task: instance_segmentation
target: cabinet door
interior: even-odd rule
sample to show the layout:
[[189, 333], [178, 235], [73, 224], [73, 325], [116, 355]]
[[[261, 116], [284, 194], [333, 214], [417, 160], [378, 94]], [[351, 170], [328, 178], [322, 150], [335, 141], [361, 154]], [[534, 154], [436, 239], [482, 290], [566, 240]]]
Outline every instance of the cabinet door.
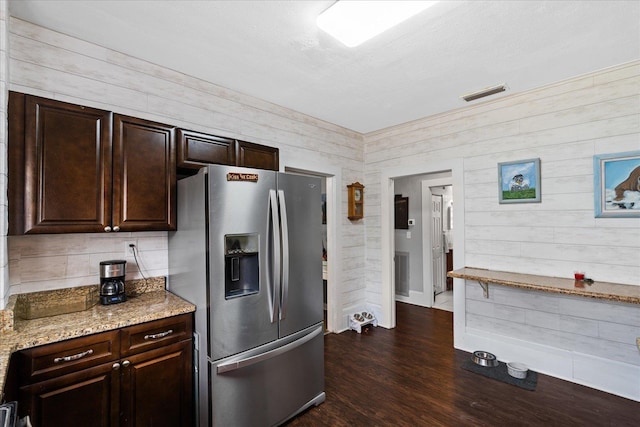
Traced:
[[141, 353], [128, 357], [122, 361], [121, 378], [121, 427], [145, 427], [149, 426], [164, 427], [193, 426], [193, 407], [192, 340], [187, 340], [175, 344]]
[[273, 170], [277, 171], [279, 168], [279, 151], [277, 148], [265, 146], [244, 141], [237, 141], [237, 166]]
[[10, 209], [9, 234], [39, 233], [100, 232], [111, 222], [111, 112], [22, 94], [11, 93], [9, 112], [9, 181], [11, 185], [9, 205]]
[[178, 129], [177, 146], [177, 167], [191, 169], [199, 169], [208, 164], [214, 164], [235, 165], [235, 140], [187, 130]]
[[175, 128], [171, 126], [116, 114], [114, 120], [113, 177], [113, 226], [115, 231], [132, 231], [175, 230], [176, 208], [176, 183]]
[[29, 414], [32, 427], [88, 426], [105, 427], [118, 426], [119, 391], [120, 371], [114, 368], [112, 362], [105, 364], [23, 387], [19, 388], [19, 410], [21, 418]]

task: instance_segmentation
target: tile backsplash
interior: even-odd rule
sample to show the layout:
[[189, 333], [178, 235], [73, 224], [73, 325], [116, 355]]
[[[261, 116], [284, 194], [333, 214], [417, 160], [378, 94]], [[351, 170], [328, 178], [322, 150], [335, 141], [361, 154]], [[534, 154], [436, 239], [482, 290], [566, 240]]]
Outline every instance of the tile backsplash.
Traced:
[[[168, 271], [167, 232], [142, 232], [136, 233], [127, 232], [121, 233], [53, 234], [44, 235], [8, 236], [9, 280], [9, 294], [14, 294], [89, 285], [99, 283], [99, 263], [104, 260], [119, 259], [126, 259], [126, 279], [131, 280], [146, 277], [166, 276]], [[127, 243], [131, 241], [137, 241], [137, 264], [133, 255], [127, 253]]]

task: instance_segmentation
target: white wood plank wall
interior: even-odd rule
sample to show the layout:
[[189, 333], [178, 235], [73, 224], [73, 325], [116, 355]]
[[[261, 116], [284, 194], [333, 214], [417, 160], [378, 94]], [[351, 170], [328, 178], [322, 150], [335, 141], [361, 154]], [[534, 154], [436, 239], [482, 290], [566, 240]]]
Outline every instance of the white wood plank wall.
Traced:
[[640, 366], [640, 359], [634, 338], [640, 336], [640, 310], [637, 306], [609, 301], [604, 302], [581, 297], [558, 295], [535, 291], [529, 291], [500, 286], [490, 286], [489, 298], [484, 298], [482, 288], [476, 283], [468, 281], [466, 286], [467, 308], [467, 326], [484, 332], [522, 339], [543, 345], [604, 358], [614, 361]]
[[[594, 218], [593, 155], [640, 150], [640, 60], [526, 92], [512, 95], [365, 135], [365, 183], [367, 187], [366, 260], [368, 304], [383, 306], [381, 271], [380, 181], [386, 170], [395, 170], [402, 165], [414, 170], [416, 165], [461, 158], [464, 165], [464, 258], [466, 266], [506, 271], [571, 278], [575, 269], [582, 269], [595, 280], [640, 286], [640, 218]], [[456, 329], [456, 342], [466, 346], [465, 350], [477, 350], [474, 345], [488, 346], [487, 352], [495, 348], [501, 358], [517, 357], [541, 371], [640, 401], [640, 354], [635, 345], [635, 337], [640, 337], [640, 306], [605, 302], [491, 286], [489, 299], [485, 299], [477, 283], [469, 282], [455, 293], [464, 312], [455, 312], [463, 327]], [[499, 205], [498, 200], [497, 162], [541, 158], [541, 203]]]
[[[452, 158], [464, 158], [465, 227], [466, 261], [468, 266], [563, 277], [571, 277], [575, 269], [584, 269], [594, 280], [640, 285], [640, 219], [610, 219], [594, 218], [593, 174], [593, 158], [595, 154], [640, 150], [640, 61], [520, 94], [366, 135], [367, 236], [374, 246], [367, 246], [367, 268], [375, 269], [378, 257], [375, 243], [381, 226], [372, 218], [377, 218], [380, 210], [379, 189], [380, 171], [402, 165], [408, 166]], [[541, 158], [541, 203], [502, 205], [498, 203], [497, 162]], [[375, 288], [377, 284], [368, 282], [368, 288]]]
[[9, 71], [7, 58], [8, 40], [8, 0], [0, 0], [0, 191], [0, 224], [0, 310], [5, 307], [9, 295], [8, 282], [8, 272], [9, 274], [7, 247], [6, 243], [7, 227], [7, 217], [8, 209], [6, 188], [7, 178], [7, 158], [6, 154], [7, 134], [7, 90], [9, 78], [8, 71]]
[[[340, 169], [342, 181], [338, 184], [339, 190], [346, 195], [346, 185], [354, 181], [363, 181], [363, 135], [287, 109], [206, 82], [11, 17], [9, 28], [11, 90], [109, 110], [222, 136], [232, 137], [280, 148], [280, 167], [298, 167], [297, 160], [312, 158], [319, 171]], [[98, 265], [100, 260], [124, 257], [124, 240], [137, 238], [144, 275], [158, 276], [167, 275], [167, 233], [132, 233], [128, 235], [104, 234], [29, 236], [11, 237], [9, 241], [10, 269], [10, 293], [28, 292], [45, 289], [97, 283], [99, 278]], [[346, 196], [342, 200], [339, 222], [342, 268], [336, 288], [347, 297], [338, 300], [338, 311], [354, 300], [364, 300], [364, 226], [346, 220], [347, 210]], [[127, 277], [140, 277], [131, 259], [127, 258]]]

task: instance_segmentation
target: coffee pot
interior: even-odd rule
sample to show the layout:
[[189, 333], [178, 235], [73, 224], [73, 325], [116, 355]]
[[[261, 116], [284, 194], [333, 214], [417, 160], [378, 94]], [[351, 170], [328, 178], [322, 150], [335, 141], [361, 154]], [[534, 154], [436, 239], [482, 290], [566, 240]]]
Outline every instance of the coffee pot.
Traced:
[[110, 260], [100, 262], [100, 303], [103, 305], [114, 304], [126, 301], [125, 286], [125, 270], [126, 260]]

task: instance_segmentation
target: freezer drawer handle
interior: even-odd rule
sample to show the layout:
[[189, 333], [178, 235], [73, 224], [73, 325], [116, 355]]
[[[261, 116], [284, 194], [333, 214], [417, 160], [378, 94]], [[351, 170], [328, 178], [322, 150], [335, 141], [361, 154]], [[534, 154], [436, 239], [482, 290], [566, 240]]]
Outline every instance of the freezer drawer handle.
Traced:
[[93, 354], [93, 350], [89, 348], [89, 350], [73, 355], [62, 357], [58, 357], [53, 360], [54, 363], [67, 362], [79, 359], [85, 357], [85, 356]]
[[172, 331], [171, 329], [157, 334], [149, 334], [144, 336], [144, 340], [148, 340], [150, 339], [154, 340], [156, 339], [163, 338], [173, 333], [173, 329]]
[[294, 349], [306, 343], [322, 333], [322, 327], [319, 327], [314, 331], [299, 339], [276, 349], [254, 356], [239, 360], [222, 363], [216, 366], [216, 372], [219, 374], [243, 368], [265, 361], [278, 356]]

